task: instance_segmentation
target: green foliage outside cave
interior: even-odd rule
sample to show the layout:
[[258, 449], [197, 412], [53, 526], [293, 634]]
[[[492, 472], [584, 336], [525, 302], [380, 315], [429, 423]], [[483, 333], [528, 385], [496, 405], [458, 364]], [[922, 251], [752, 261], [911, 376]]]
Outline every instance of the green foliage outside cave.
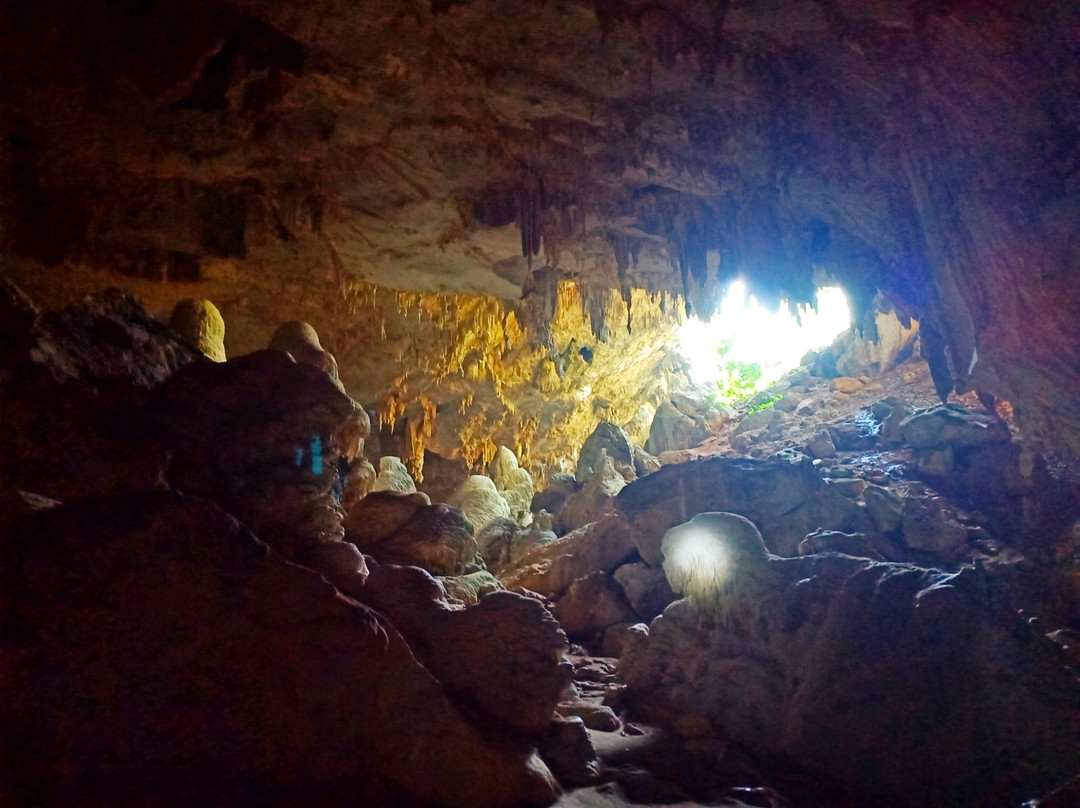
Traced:
[[718, 355], [720, 360], [718, 364], [719, 376], [716, 383], [718, 389], [710, 398], [716, 403], [734, 405], [754, 395], [758, 390], [764, 371], [761, 362], [750, 362], [729, 357], [735, 341], [733, 337], [724, 339], [718, 347]]

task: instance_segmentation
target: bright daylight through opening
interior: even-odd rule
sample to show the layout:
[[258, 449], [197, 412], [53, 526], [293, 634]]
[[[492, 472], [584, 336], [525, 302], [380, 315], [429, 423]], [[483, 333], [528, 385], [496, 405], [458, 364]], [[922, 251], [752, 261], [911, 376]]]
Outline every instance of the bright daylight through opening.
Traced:
[[740, 279], [729, 286], [720, 308], [708, 324], [692, 317], [680, 328], [678, 350], [689, 361], [691, 378], [698, 384], [718, 387], [717, 400], [733, 403], [762, 389], [778, 379], [785, 372], [796, 367], [807, 351], [826, 347], [852, 324], [847, 298], [839, 287], [821, 287], [817, 293], [817, 311], [809, 307], [800, 307], [801, 325], [790, 312], [785, 302], [777, 311], [770, 311], [749, 294]]

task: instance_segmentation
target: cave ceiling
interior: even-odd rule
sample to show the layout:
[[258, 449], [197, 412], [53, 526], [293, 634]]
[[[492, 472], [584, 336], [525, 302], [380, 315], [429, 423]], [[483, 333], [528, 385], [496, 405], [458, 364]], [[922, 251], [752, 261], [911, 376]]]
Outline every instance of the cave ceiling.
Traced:
[[53, 265], [68, 262], [116, 268], [134, 277], [193, 280], [227, 263], [256, 283], [308, 274], [411, 291], [477, 293], [514, 301], [540, 266], [589, 289], [667, 291], [707, 317], [726, 281], [744, 272], [760, 298], [810, 301], [817, 282], [839, 280], [861, 313], [879, 290], [903, 313], [926, 318], [941, 334], [960, 385], [1007, 395], [1024, 412], [1050, 411], [1049, 421], [1030, 416], [1033, 433], [1080, 433], [1075, 355], [1077, 296], [1080, 106], [1077, 102], [1080, 11], [1074, 3], [953, 0], [520, 0], [94, 1], [76, 4], [37, 1], [4, 3], [0, 227], [6, 253]]

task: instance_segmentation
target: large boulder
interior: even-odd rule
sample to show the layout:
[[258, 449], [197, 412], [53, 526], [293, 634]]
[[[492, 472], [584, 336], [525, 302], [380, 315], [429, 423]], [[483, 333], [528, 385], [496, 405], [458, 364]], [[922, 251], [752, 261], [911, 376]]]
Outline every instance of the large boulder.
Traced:
[[613, 499], [626, 484], [626, 478], [616, 468], [612, 459], [601, 448], [594, 468], [580, 489], [569, 495], [560, 510], [555, 516], [555, 528], [557, 533], [563, 534], [595, 521], [612, 508]]
[[639, 561], [620, 566], [614, 573], [614, 578], [618, 582], [635, 612], [644, 620], [648, 621], [662, 612], [665, 607], [676, 599], [662, 568], [653, 567]]
[[708, 430], [689, 416], [683, 413], [670, 401], [664, 401], [658, 408], [652, 422], [648, 439], [644, 447], [650, 454], [659, 455], [664, 452], [691, 448], [707, 438], [709, 434]]
[[640, 556], [652, 566], [659, 567], [663, 560], [660, 543], [665, 531], [699, 513], [709, 511], [727, 511], [746, 516], [761, 530], [770, 549], [782, 555], [795, 555], [800, 540], [818, 528], [855, 532], [873, 531], [873, 526], [866, 515], [849, 499], [829, 490], [810, 459], [798, 453], [781, 453], [767, 460], [732, 457], [712, 457], [664, 467], [657, 472], [626, 486], [616, 498], [616, 508], [637, 530]]
[[570, 667], [561, 660], [568, 646], [566, 636], [540, 600], [505, 591], [496, 591], [481, 597], [475, 605], [455, 610], [443, 599], [441, 587], [421, 570], [384, 565], [374, 568], [364, 588], [350, 593], [388, 618], [407, 640], [425, 666], [454, 698], [504, 731], [535, 740], [547, 729], [560, 695], [570, 681]]
[[214, 499], [244, 522], [288, 558], [314, 544], [342, 539], [341, 516], [331, 492], [338, 479], [338, 460], [355, 456], [368, 422], [365, 412], [322, 372], [276, 351], [261, 351], [221, 363], [199, 362], [185, 366], [151, 392], [152, 411], [165, 444], [172, 453], [167, 482], [176, 489]]
[[612, 461], [616, 470], [629, 482], [636, 478], [634, 450], [628, 435], [621, 427], [608, 421], [601, 421], [582, 445], [575, 474], [576, 479], [583, 483], [594, 475], [599, 469], [601, 462], [601, 454], [605, 453]]
[[596, 571], [613, 572], [636, 555], [636, 530], [627, 520], [615, 514], [610, 514], [573, 532], [529, 551], [521, 558], [500, 573], [500, 578], [509, 589], [525, 589], [552, 598], [560, 596], [574, 581]]
[[219, 508], [206, 500], [166, 493], [99, 501], [41, 511], [3, 538], [0, 580], [4, 593], [4, 682], [0, 710], [6, 737], [20, 740], [4, 746], [4, 796], [14, 804], [85, 805], [393, 805], [419, 802], [465, 808], [548, 804], [555, 798], [552, 777], [526, 747], [515, 748], [467, 723], [436, 681], [382, 616], [340, 595], [320, 574], [286, 562]]
[[606, 572], [596, 571], [574, 582], [556, 604], [554, 614], [571, 639], [584, 640], [595, 638], [611, 625], [633, 623], [639, 619], [618, 582]]
[[844, 784], [859, 795], [858, 804], [1012, 806], [1063, 781], [1080, 767], [1080, 685], [1047, 639], [992, 593], [986, 574], [975, 568], [951, 573], [830, 554], [788, 560], [766, 553], [760, 539], [727, 548], [730, 568], [722, 586], [713, 589], [707, 609], [696, 608], [691, 598], [672, 603], [652, 624], [648, 635], [630, 644], [619, 662], [631, 705], [642, 718], [675, 728], [688, 715], [697, 716], [709, 735], [741, 744], [759, 757], [783, 759]]
[[436, 575], [461, 575], [474, 560], [477, 552], [477, 544], [473, 537], [472, 526], [461, 511], [446, 504], [430, 504], [424, 494], [403, 494], [386, 491], [371, 493], [351, 508], [343, 523], [345, 536], [363, 551], [383, 563], [419, 566]]

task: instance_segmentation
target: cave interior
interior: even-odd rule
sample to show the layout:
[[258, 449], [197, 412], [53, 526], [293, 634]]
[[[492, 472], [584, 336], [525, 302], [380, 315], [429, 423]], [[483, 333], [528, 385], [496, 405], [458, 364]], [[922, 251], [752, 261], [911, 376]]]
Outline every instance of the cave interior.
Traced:
[[[1080, 806], [1080, 5], [1063, 0], [20, 0], [0, 4], [0, 795], [3, 805], [331, 805], [608, 808], [660, 804], [777, 808]], [[844, 290], [852, 327], [761, 391], [728, 400], [691, 379], [676, 336], [686, 320], [719, 321], [721, 298], [739, 280], [766, 308], [805, 312], [825, 285]]]

